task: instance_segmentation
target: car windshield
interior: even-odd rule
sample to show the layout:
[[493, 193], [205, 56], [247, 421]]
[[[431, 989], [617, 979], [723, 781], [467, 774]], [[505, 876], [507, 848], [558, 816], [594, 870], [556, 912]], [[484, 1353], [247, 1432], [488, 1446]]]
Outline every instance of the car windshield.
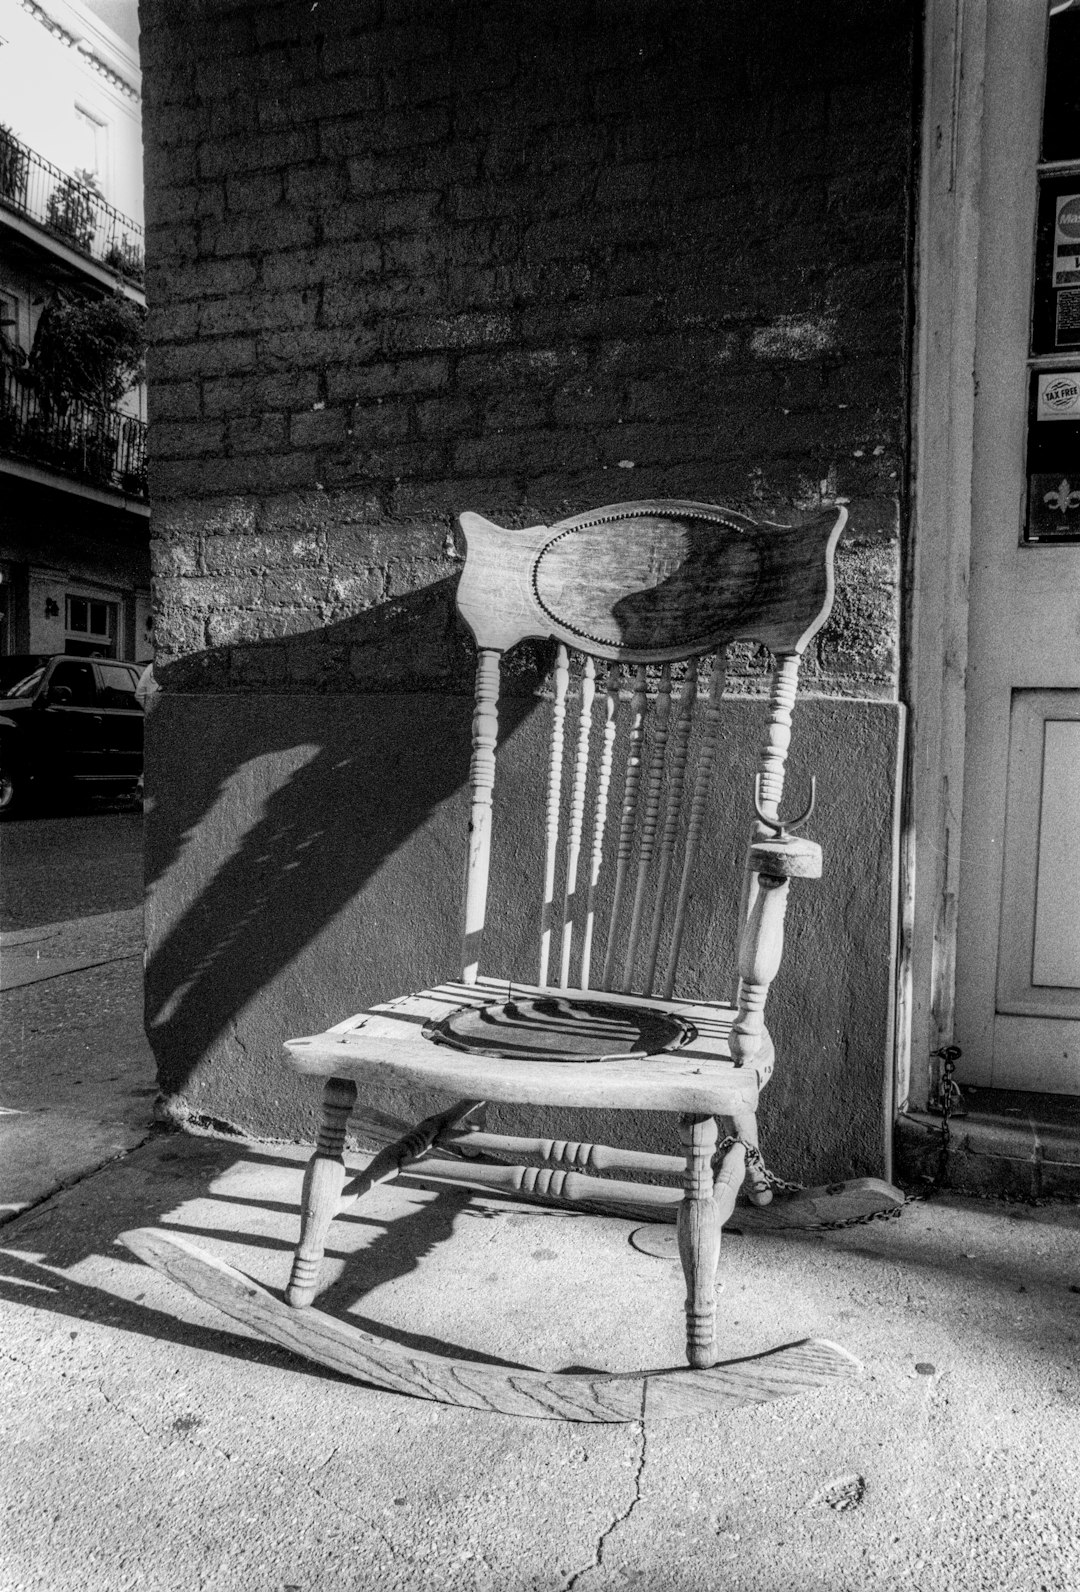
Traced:
[[31, 696], [44, 675], [44, 666], [38, 668], [8, 689], [3, 692], [3, 696], [10, 698]]

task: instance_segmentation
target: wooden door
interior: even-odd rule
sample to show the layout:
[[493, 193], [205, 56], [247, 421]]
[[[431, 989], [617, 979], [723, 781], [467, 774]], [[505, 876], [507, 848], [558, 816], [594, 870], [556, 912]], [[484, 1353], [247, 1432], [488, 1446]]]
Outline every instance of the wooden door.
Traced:
[[963, 783], [953, 1035], [963, 1054], [956, 1073], [962, 1083], [1080, 1095], [1080, 9], [1074, 0], [988, 6], [979, 213], [970, 560]]

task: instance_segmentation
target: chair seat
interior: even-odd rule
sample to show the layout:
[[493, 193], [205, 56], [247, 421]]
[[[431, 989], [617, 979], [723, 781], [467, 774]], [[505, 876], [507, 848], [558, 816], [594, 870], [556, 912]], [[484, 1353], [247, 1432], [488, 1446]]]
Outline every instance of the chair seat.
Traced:
[[463, 1097], [510, 1103], [725, 1114], [756, 1108], [760, 1082], [754, 1067], [735, 1068], [726, 1039], [737, 1010], [712, 1003], [669, 1001], [590, 990], [563, 991], [481, 977], [476, 984], [450, 982], [358, 1013], [321, 1034], [292, 1040], [285, 1044], [286, 1062], [301, 1074], [384, 1084], [437, 1088]]

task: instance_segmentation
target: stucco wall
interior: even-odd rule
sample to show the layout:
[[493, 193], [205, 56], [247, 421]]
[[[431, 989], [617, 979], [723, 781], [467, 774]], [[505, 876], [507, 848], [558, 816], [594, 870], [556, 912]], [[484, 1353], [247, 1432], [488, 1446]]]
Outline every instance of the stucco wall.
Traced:
[[[148, 726], [153, 801], [148, 822], [148, 926], [147, 1027], [161, 1064], [161, 1084], [179, 1110], [275, 1137], [314, 1136], [318, 1088], [296, 1080], [280, 1061], [281, 1040], [328, 1026], [366, 1005], [459, 973], [460, 883], [467, 809], [471, 698], [433, 693], [304, 697], [165, 694], [156, 700]], [[761, 1117], [779, 1167], [826, 1179], [881, 1171], [884, 1143], [881, 1091], [888, 1032], [892, 819], [900, 711], [892, 704], [817, 700], [799, 706], [790, 780], [796, 795], [814, 770], [820, 782], [814, 832], [825, 848], [825, 878], [793, 885], [785, 959], [767, 1010], [779, 1057]], [[534, 979], [541, 877], [539, 810], [546, 770], [549, 703], [519, 694], [503, 702], [492, 884], [493, 911], [482, 964], [491, 974]], [[764, 722], [764, 704], [741, 698], [724, 712], [724, 742], [732, 761], [714, 786], [678, 988], [690, 998], [730, 998], [735, 986], [734, 941], [755, 758]], [[672, 1121], [615, 1120], [562, 1118], [562, 1134], [626, 1140], [633, 1127], [656, 1148], [674, 1148]], [[556, 1115], [502, 1108], [498, 1121], [555, 1129]], [[383, 1095], [379, 1103], [407, 1115], [408, 1107]]]

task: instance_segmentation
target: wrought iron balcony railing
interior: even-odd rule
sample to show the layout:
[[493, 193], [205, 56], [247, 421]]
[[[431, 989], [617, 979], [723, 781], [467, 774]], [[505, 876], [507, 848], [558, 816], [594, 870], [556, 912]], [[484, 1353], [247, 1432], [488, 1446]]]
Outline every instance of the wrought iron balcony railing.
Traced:
[[0, 454], [22, 459], [94, 486], [116, 489], [131, 497], [146, 501], [146, 424], [132, 417], [72, 400], [63, 409], [43, 403], [31, 387], [12, 370], [0, 370]]
[[29, 219], [71, 247], [137, 284], [143, 280], [143, 226], [108, 204], [100, 194], [78, 177], [66, 174], [0, 126], [0, 203]]

